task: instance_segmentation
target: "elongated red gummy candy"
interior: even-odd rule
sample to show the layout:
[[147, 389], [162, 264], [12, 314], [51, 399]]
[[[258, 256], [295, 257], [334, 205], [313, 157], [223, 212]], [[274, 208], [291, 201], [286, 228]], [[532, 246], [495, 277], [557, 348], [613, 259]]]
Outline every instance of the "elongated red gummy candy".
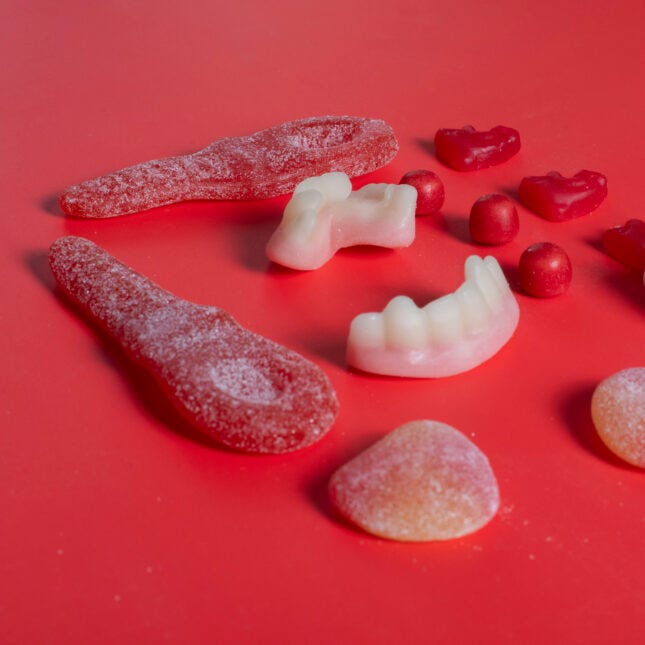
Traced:
[[499, 125], [488, 131], [478, 131], [472, 126], [468, 125], [458, 129], [439, 129], [436, 133], [434, 138], [435, 150], [438, 158], [449, 167], [459, 171], [469, 171], [482, 169], [503, 163], [516, 154], [521, 148], [520, 136], [518, 131], [510, 127]]
[[185, 200], [252, 200], [270, 198], [287, 193], [305, 178], [333, 171], [342, 171], [352, 177], [373, 171], [388, 163], [398, 151], [398, 144], [390, 126], [382, 120], [348, 116], [323, 116], [292, 121], [245, 136], [219, 139], [195, 153], [145, 162], [69, 187], [60, 198], [60, 206], [66, 214], [77, 217], [102, 218], [128, 214]]
[[227, 446], [246, 452], [281, 453], [302, 448], [317, 441], [328, 431], [338, 411], [337, 399], [330, 383], [321, 369], [297, 353], [242, 327], [226, 312], [218, 308], [198, 305], [178, 298], [118, 261], [104, 250], [86, 239], [70, 236], [58, 239], [50, 248], [49, 258], [52, 271], [62, 290], [106, 331], [118, 341], [132, 358], [151, 372], [177, 408], [194, 426]]
[[519, 199], [528, 208], [545, 219], [551, 221], [560, 222], [583, 216], [592, 212], [603, 202], [607, 195], [607, 178], [599, 172], [585, 170], [581, 170], [572, 177], [565, 177], [558, 172], [552, 171], [543, 176], [530, 176], [522, 179], [519, 188]]

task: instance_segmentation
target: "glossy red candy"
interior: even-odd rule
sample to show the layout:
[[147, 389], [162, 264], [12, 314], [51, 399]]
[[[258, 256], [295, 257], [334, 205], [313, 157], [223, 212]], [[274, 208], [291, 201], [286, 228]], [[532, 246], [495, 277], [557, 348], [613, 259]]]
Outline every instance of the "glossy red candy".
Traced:
[[243, 328], [227, 313], [219, 308], [197, 305], [178, 298], [116, 260], [104, 250], [86, 239], [71, 236], [58, 239], [50, 248], [49, 259], [54, 277], [67, 296], [122, 345], [131, 358], [151, 372], [177, 409], [197, 428], [225, 445], [241, 451], [263, 453], [282, 453], [302, 448], [317, 441], [328, 431], [338, 411], [338, 403], [331, 385], [321, 369], [295, 352]]
[[420, 169], [407, 172], [400, 180], [399, 184], [405, 184], [413, 186], [417, 191], [416, 215], [430, 215], [438, 213], [441, 209], [445, 200], [445, 191], [443, 183], [436, 173], [428, 170]]
[[560, 247], [551, 243], [544, 242], [531, 245], [522, 253], [519, 262], [519, 279], [520, 285], [525, 292], [536, 297], [551, 297], [559, 295], [567, 290], [572, 279], [572, 268], [570, 260], [566, 252]]
[[605, 231], [602, 237], [603, 246], [609, 255], [623, 264], [629, 267], [641, 270], [645, 270], [645, 222], [638, 219], [632, 219], [627, 221], [625, 225], [612, 228]]
[[474, 127], [467, 125], [460, 129], [440, 129], [436, 132], [434, 140], [436, 154], [439, 159], [448, 166], [458, 171], [467, 171], [483, 169], [503, 163], [515, 155], [520, 149], [521, 145], [519, 132], [511, 127], [499, 125], [488, 131], [477, 131]]
[[489, 194], [479, 198], [472, 206], [469, 219], [469, 226], [471, 238], [477, 243], [489, 245], [500, 245], [512, 241], [519, 231], [519, 217], [513, 201], [504, 195], [496, 194]]
[[595, 171], [581, 170], [570, 178], [564, 177], [558, 172], [553, 171], [544, 176], [532, 176], [523, 178], [519, 187], [519, 196], [522, 203], [533, 212], [550, 221], [561, 222], [589, 214], [599, 206], [607, 196], [607, 180], [605, 176]]
[[200, 151], [190, 154], [145, 162], [68, 188], [60, 198], [60, 206], [66, 214], [77, 217], [102, 218], [123, 215], [186, 200], [253, 200], [269, 198], [288, 193], [305, 178], [333, 171], [342, 171], [352, 177], [373, 171], [389, 162], [398, 150], [398, 144], [390, 126], [381, 120], [347, 116], [322, 116], [290, 122], [245, 136], [219, 139]]

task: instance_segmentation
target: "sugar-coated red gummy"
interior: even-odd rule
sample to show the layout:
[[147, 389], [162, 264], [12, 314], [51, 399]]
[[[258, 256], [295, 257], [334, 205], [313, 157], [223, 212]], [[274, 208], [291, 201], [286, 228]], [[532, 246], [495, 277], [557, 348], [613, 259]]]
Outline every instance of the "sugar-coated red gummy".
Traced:
[[568, 288], [572, 279], [572, 268], [570, 260], [567, 254], [561, 247], [549, 242], [541, 242], [529, 246], [521, 255], [518, 269], [520, 285], [525, 292], [536, 297], [553, 297], [564, 293]]
[[122, 345], [131, 358], [151, 372], [179, 411], [197, 428], [225, 445], [244, 452], [281, 453], [302, 448], [320, 439], [329, 429], [337, 414], [338, 404], [333, 388], [322, 370], [299, 354], [242, 327], [227, 313], [219, 308], [197, 305], [178, 298], [118, 261], [104, 250], [86, 239], [71, 236], [58, 239], [51, 247], [49, 254], [50, 266], [58, 284], [69, 298]]
[[596, 388], [592, 396], [591, 407], [592, 418], [597, 431], [602, 440], [612, 452], [632, 465], [645, 469], [645, 367], [625, 368], [604, 379]]
[[288, 193], [305, 178], [333, 171], [342, 171], [352, 177], [373, 171], [389, 162], [399, 149], [392, 127], [382, 120], [348, 116], [321, 116], [289, 122], [245, 136], [219, 139], [196, 153], [145, 162], [69, 187], [60, 198], [60, 206], [66, 214], [77, 217], [102, 218], [128, 214], [187, 200], [253, 200], [269, 198]]
[[568, 178], [555, 171], [550, 172], [546, 175], [525, 177], [521, 181], [519, 188], [519, 197], [521, 201], [527, 208], [549, 221], [560, 222], [569, 220], [586, 215], [597, 209], [607, 196], [607, 180], [605, 176], [595, 171], [581, 170], [572, 177]]
[[641, 270], [645, 270], [645, 222], [639, 219], [630, 219], [624, 225], [611, 228], [604, 232], [602, 238], [603, 245], [606, 251], [609, 255], [623, 264], [629, 267]]
[[330, 480], [329, 489], [332, 501], [341, 514], [354, 524], [375, 535], [401, 541], [423, 541], [452, 539], [474, 532], [491, 520], [499, 508], [499, 489], [488, 459], [470, 440], [451, 426], [435, 421], [424, 420], [410, 422], [396, 429], [337, 470]]
[[434, 140], [436, 154], [439, 159], [448, 166], [458, 171], [467, 171], [483, 169], [503, 163], [515, 155], [521, 148], [520, 136], [518, 131], [510, 127], [499, 125], [488, 131], [478, 131], [472, 126], [468, 125], [458, 129], [440, 129], [436, 132]]
[[440, 178], [434, 172], [422, 169], [406, 172], [398, 184], [407, 184], [413, 186], [417, 191], [417, 198], [416, 215], [430, 215], [438, 213], [441, 209], [445, 200], [445, 188]]
[[501, 194], [489, 194], [479, 198], [472, 206], [469, 219], [469, 226], [471, 238], [477, 243], [489, 245], [499, 245], [507, 243], [513, 240], [519, 231], [519, 218], [516, 207], [512, 200]]

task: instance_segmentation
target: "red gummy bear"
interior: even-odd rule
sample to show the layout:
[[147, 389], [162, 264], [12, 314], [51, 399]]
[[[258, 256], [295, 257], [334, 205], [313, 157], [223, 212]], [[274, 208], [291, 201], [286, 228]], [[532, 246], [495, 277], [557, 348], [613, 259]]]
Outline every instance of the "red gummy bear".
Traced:
[[645, 270], [645, 222], [638, 219], [631, 219], [626, 222], [624, 226], [613, 227], [605, 231], [602, 237], [603, 246], [609, 255], [623, 264], [629, 267], [641, 270]]
[[269, 453], [289, 452], [314, 443], [328, 431], [338, 412], [338, 403], [331, 385], [321, 369], [295, 352], [241, 327], [229, 314], [218, 308], [198, 305], [179, 299], [121, 263], [101, 248], [86, 239], [70, 236], [56, 240], [50, 249], [49, 262], [56, 280], [68, 297], [121, 344], [130, 357], [151, 372], [175, 406], [197, 428], [229, 447], [246, 452]]
[[499, 125], [488, 131], [477, 131], [473, 126], [467, 125], [460, 129], [440, 129], [436, 132], [434, 140], [436, 154], [439, 159], [448, 166], [458, 171], [469, 171], [482, 169], [501, 164], [515, 155], [520, 149], [521, 145], [519, 132], [511, 127]]
[[544, 176], [534, 176], [522, 178], [519, 188], [519, 198], [526, 207], [547, 220], [559, 222], [568, 220], [589, 214], [599, 206], [607, 196], [607, 180], [605, 176], [595, 171], [581, 170], [570, 178], [564, 177], [558, 172], [553, 171]]
[[69, 187], [60, 198], [60, 206], [67, 215], [78, 217], [101, 218], [123, 215], [187, 200], [260, 200], [286, 194], [305, 178], [333, 171], [342, 171], [352, 177], [373, 171], [389, 162], [398, 150], [398, 144], [390, 126], [381, 120], [347, 116], [323, 116], [294, 121], [260, 131], [248, 136], [221, 139], [192, 154], [149, 161]]

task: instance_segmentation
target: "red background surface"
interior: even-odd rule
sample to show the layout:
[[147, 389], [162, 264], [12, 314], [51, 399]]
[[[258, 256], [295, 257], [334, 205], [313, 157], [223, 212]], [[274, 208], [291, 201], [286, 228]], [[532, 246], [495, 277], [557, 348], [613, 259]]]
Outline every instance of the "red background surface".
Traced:
[[[645, 364], [642, 277], [603, 255], [598, 240], [603, 229], [643, 215], [643, 2], [609, 2], [339, 2], [170, 2], [3, 1], [0, 5], [0, 80], [1, 232], [3, 281], [0, 464], [0, 640], [4, 643], [427, 643], [637, 643], [644, 637], [644, 474], [612, 457], [595, 436], [589, 414], [590, 394], [599, 380], [624, 367]], [[63, 187], [138, 161], [198, 149], [217, 137], [246, 134], [291, 119], [327, 113], [382, 117], [394, 127], [402, 148], [393, 162], [370, 179], [396, 182], [405, 171], [425, 166], [444, 179], [448, 197], [441, 217], [419, 219], [416, 243], [406, 250], [346, 249], [317, 272], [297, 273], [271, 267], [262, 252], [286, 201], [184, 204], [110, 221], [65, 220], [55, 203]], [[57, 298], [44, 255], [50, 243], [64, 233], [86, 236], [182, 298], [223, 307], [245, 325], [301, 352], [326, 370], [342, 405], [337, 423], [323, 442], [297, 454], [268, 457], [238, 455], [193, 441], [152, 386]], [[468, 243], [466, 217], [472, 202], [483, 193], [515, 190], [522, 176], [556, 170], [570, 175], [583, 167], [607, 174], [610, 196], [596, 213], [570, 223], [552, 224], [522, 210], [518, 239], [494, 251], [513, 285], [518, 255], [532, 242], [546, 240], [565, 246], [574, 264], [574, 281], [567, 295], [544, 302], [517, 293], [522, 318], [515, 337], [495, 358], [472, 372], [439, 381], [382, 378], [348, 372], [342, 356], [349, 322], [358, 312], [381, 309], [393, 295], [405, 293], [423, 304], [461, 284], [464, 258], [482, 250]], [[325, 484], [335, 468], [377, 438], [408, 420], [439, 419], [464, 431], [488, 455], [499, 480], [503, 504], [497, 517], [477, 534], [447, 543], [399, 544], [371, 537], [342, 524], [329, 507]], [[483, 130], [501, 123], [521, 130], [523, 151], [505, 165], [468, 175], [443, 168], [427, 145], [437, 128], [468, 124]]]

